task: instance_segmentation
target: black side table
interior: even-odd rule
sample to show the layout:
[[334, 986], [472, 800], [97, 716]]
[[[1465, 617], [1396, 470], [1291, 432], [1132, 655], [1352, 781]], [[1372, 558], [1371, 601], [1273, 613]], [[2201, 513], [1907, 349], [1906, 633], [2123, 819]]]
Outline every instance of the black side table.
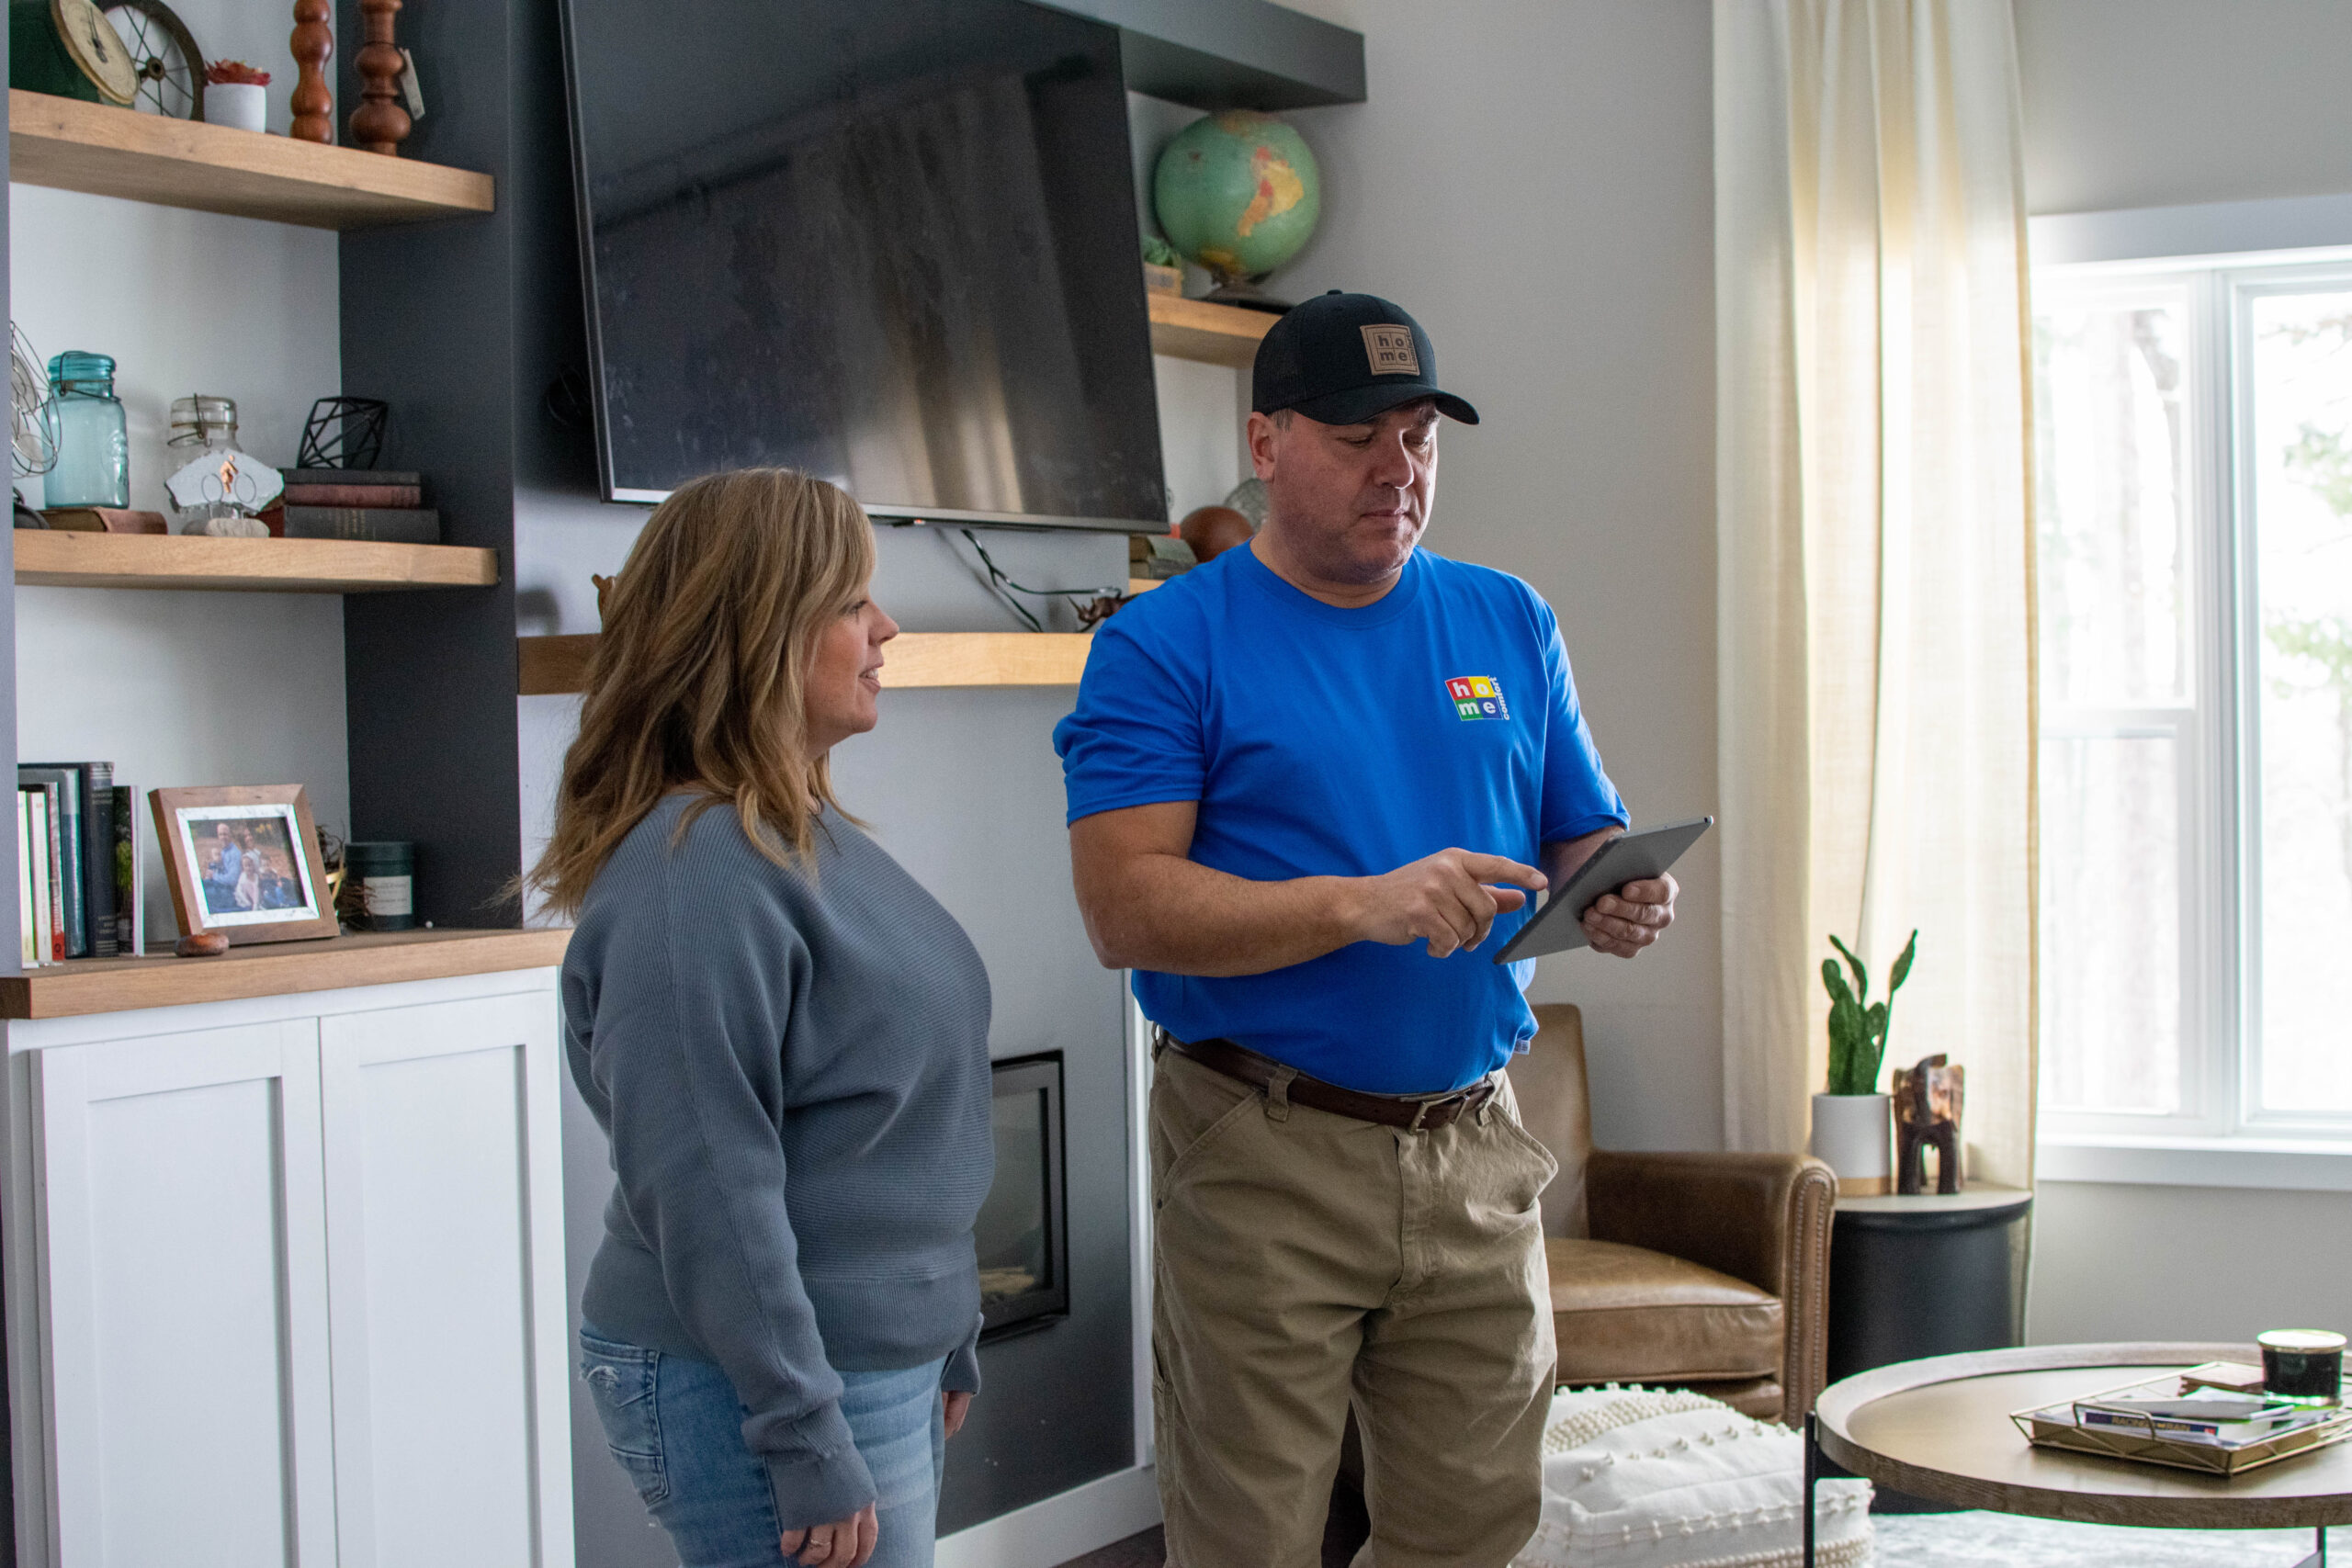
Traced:
[[[2023, 1190], [1974, 1183], [1959, 1194], [1840, 1198], [1836, 1207], [1829, 1268], [1826, 1357], [1828, 1383], [1894, 1363], [1948, 1354], [2017, 1347], [2022, 1341], [2027, 1221], [2033, 1195]], [[1905, 1512], [1943, 1508], [1882, 1488], [1875, 1511]]]

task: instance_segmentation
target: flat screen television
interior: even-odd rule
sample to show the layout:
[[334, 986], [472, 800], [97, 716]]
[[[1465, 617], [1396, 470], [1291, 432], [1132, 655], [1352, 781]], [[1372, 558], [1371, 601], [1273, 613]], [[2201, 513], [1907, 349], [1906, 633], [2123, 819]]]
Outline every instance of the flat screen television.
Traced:
[[741, 465], [796, 467], [840, 483], [876, 515], [1159, 531], [1167, 516], [1118, 38], [1114, 27], [1015, 0], [565, 0], [566, 54], [603, 487], [608, 500], [655, 501], [692, 476]]

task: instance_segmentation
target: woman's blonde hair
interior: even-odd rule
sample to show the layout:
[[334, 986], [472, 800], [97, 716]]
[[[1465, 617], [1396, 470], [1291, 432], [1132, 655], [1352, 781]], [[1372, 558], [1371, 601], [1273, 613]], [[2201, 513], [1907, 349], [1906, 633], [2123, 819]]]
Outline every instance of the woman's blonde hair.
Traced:
[[820, 806], [834, 805], [826, 759], [806, 756], [804, 699], [818, 634], [852, 606], [873, 573], [875, 551], [870, 522], [856, 502], [833, 485], [790, 469], [762, 468], [725, 472], [688, 481], [655, 509], [605, 597], [604, 629], [586, 672], [579, 734], [565, 756], [551, 839], [527, 879], [556, 913], [577, 915], [594, 878], [618, 845], [666, 794], [684, 789], [697, 795], [680, 830], [703, 810], [729, 802], [758, 851], [781, 866], [808, 861]]

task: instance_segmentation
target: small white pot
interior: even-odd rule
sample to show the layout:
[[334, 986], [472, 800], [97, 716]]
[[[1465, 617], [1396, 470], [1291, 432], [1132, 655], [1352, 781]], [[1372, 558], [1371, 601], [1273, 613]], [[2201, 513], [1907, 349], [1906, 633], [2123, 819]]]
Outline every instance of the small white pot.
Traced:
[[208, 123], [257, 132], [266, 130], [267, 108], [266, 87], [252, 84], [222, 84], [209, 85], [205, 92], [205, 118]]
[[1883, 1195], [1892, 1190], [1892, 1131], [1890, 1094], [1837, 1095], [1822, 1093], [1812, 1096], [1811, 1154], [1829, 1165], [1838, 1179], [1838, 1195], [1845, 1197]]

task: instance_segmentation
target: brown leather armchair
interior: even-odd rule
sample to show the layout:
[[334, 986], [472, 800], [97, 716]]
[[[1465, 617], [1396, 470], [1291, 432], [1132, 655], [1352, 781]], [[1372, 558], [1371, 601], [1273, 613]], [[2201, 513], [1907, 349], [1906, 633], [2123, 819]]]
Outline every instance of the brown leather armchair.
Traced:
[[1689, 1387], [1760, 1418], [1800, 1424], [1824, 1383], [1826, 1273], [1836, 1182], [1826, 1165], [1799, 1155], [1609, 1152], [1592, 1148], [1581, 1012], [1572, 1005], [1536, 1006], [1539, 1036], [1508, 1068], [1524, 1126], [1557, 1157], [1561, 1171], [1542, 1197], [1560, 1382], [1572, 1386], [1617, 1382]]

